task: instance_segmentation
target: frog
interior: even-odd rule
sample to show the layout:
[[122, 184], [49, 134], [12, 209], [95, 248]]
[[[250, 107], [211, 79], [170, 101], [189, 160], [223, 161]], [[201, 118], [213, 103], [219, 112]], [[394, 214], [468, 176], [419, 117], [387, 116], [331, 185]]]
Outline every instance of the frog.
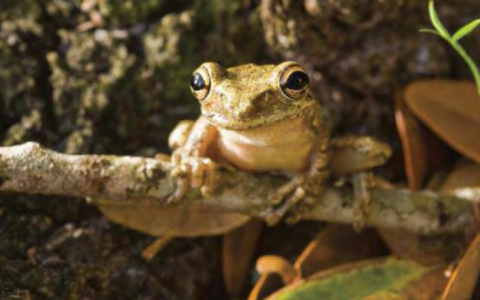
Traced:
[[[201, 116], [195, 121], [190, 120], [180, 122], [169, 137], [169, 144], [173, 151], [171, 158], [174, 167], [171, 174], [178, 182], [175, 192], [168, 198], [168, 202], [180, 202], [189, 189], [198, 189], [203, 197], [207, 197], [216, 191], [220, 180], [219, 167], [226, 164], [243, 171], [258, 173], [281, 174], [288, 177], [288, 181], [266, 200], [268, 207], [263, 214], [268, 224], [273, 225], [277, 223], [292, 209], [310, 204], [321, 197], [332, 174], [356, 173], [366, 167], [371, 168], [385, 163], [392, 153], [387, 145], [367, 136], [351, 136], [331, 138], [331, 130], [320, 101], [316, 100], [309, 86], [310, 80], [306, 69], [295, 61], [287, 61], [276, 65], [265, 65], [247, 64], [229, 68], [225, 68], [214, 62], [203, 63], [193, 72], [190, 82], [190, 90], [200, 103]], [[355, 152], [365, 159], [352, 159], [348, 165], [339, 161], [349, 161], [347, 157], [355, 157]]]

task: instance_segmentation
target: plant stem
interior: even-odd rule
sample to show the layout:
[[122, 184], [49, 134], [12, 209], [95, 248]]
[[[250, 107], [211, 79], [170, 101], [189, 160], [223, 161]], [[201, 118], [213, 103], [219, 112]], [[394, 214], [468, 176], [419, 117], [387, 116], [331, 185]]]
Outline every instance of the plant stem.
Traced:
[[479, 96], [479, 102], [480, 100], [480, 73], [476, 65], [473, 60], [467, 53], [460, 44], [455, 41], [456, 40], [445, 39], [457, 52], [465, 61], [470, 69], [473, 75], [476, 85], [477, 88], [477, 92]]

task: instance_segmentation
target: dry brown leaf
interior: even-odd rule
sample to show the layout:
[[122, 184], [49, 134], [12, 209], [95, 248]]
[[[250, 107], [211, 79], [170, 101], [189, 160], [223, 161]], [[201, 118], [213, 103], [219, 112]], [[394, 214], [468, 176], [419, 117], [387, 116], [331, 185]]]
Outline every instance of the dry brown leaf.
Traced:
[[403, 259], [413, 260], [425, 265], [436, 265], [447, 262], [457, 255], [458, 251], [460, 251], [464, 242], [463, 236], [423, 236], [402, 230], [394, 229], [383, 229], [378, 230], [380, 234], [394, 256]]
[[405, 103], [404, 95], [404, 91], [398, 91], [395, 95], [395, 119], [403, 150], [405, 170], [409, 189], [418, 189], [423, 186], [428, 176], [442, 167], [447, 158], [449, 148], [415, 117]]
[[260, 236], [263, 226], [263, 222], [256, 219], [251, 219], [247, 224], [227, 233], [224, 237], [223, 242], [223, 275], [225, 284], [227, 291], [232, 298], [239, 297], [246, 280], [252, 264], [252, 258], [256, 248], [257, 242]]
[[[300, 255], [294, 265], [295, 270], [298, 275], [293, 282], [297, 282], [318, 272], [347, 263], [360, 260], [382, 256], [387, 254], [387, 249], [375, 231], [376, 230], [365, 230], [359, 233], [355, 232], [351, 226], [335, 224], [329, 224], [305, 249]], [[266, 297], [282, 286], [278, 282], [271, 279], [272, 273], [262, 275], [255, 285], [249, 297], [249, 300], [264, 299], [259, 296]]]
[[160, 207], [155, 205], [123, 205], [101, 204], [101, 200], [95, 200], [97, 205], [104, 216], [109, 220], [135, 230], [154, 236], [161, 236], [166, 235], [180, 237], [193, 237], [223, 234], [244, 224], [250, 220], [250, 217], [235, 213], [179, 209], [175, 208]]
[[300, 278], [305, 278], [319, 271], [334, 267], [349, 262], [370, 258], [378, 257], [387, 254], [387, 250], [384, 244], [377, 234], [375, 230], [368, 229], [358, 233], [351, 226], [345, 225], [331, 224], [314, 239], [306, 248], [298, 258], [294, 265], [298, 271]]
[[442, 80], [425, 80], [415, 82], [407, 87], [405, 93], [405, 97], [407, 104], [410, 108], [425, 124], [450, 145], [462, 154], [480, 164], [480, 102], [476, 90], [475, 85], [469, 82]]
[[472, 296], [475, 290], [475, 287], [479, 278], [480, 266], [480, 233], [471, 243], [467, 251], [460, 261], [458, 265], [450, 278], [441, 300], [468, 300], [473, 299]]

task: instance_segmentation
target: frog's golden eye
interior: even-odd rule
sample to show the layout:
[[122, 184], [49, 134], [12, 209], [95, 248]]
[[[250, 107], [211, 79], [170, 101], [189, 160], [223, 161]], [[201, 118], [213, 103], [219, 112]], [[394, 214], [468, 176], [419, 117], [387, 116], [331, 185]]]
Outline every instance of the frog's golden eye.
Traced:
[[190, 85], [192, 93], [200, 100], [201, 100], [205, 99], [209, 92], [211, 83], [210, 76], [206, 69], [202, 67], [201, 67], [193, 73], [190, 81]]
[[301, 66], [297, 65], [291, 65], [284, 70], [280, 76], [279, 81], [280, 87], [285, 96], [292, 99], [298, 99], [305, 95], [306, 91], [307, 91], [309, 82], [309, 78], [305, 70]]

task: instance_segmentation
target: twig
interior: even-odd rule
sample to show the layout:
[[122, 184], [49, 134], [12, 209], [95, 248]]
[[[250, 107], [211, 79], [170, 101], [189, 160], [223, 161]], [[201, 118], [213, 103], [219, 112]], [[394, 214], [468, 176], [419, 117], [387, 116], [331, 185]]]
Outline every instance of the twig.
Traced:
[[[173, 206], [165, 200], [175, 190], [175, 180], [170, 177], [171, 164], [156, 159], [124, 156], [96, 155], [67, 155], [48, 150], [35, 143], [26, 144], [10, 147], [0, 147], [0, 191], [99, 198], [108, 203], [155, 203], [162, 206]], [[478, 191], [470, 189], [456, 195], [441, 195], [431, 192], [412, 192], [404, 190], [371, 189], [371, 208], [366, 225], [373, 226], [403, 229], [423, 234], [457, 233], [464, 230], [472, 221], [471, 199], [478, 199]], [[258, 175], [232, 170], [222, 170], [222, 182], [220, 190], [212, 197], [202, 198], [197, 191], [191, 190], [179, 206], [185, 208], [198, 208], [242, 213], [255, 217], [262, 218], [269, 205], [265, 200], [284, 182], [284, 178], [267, 175]], [[352, 224], [355, 220], [354, 205], [351, 188], [331, 188], [316, 202], [312, 208], [300, 215], [300, 219], [346, 223]]]

